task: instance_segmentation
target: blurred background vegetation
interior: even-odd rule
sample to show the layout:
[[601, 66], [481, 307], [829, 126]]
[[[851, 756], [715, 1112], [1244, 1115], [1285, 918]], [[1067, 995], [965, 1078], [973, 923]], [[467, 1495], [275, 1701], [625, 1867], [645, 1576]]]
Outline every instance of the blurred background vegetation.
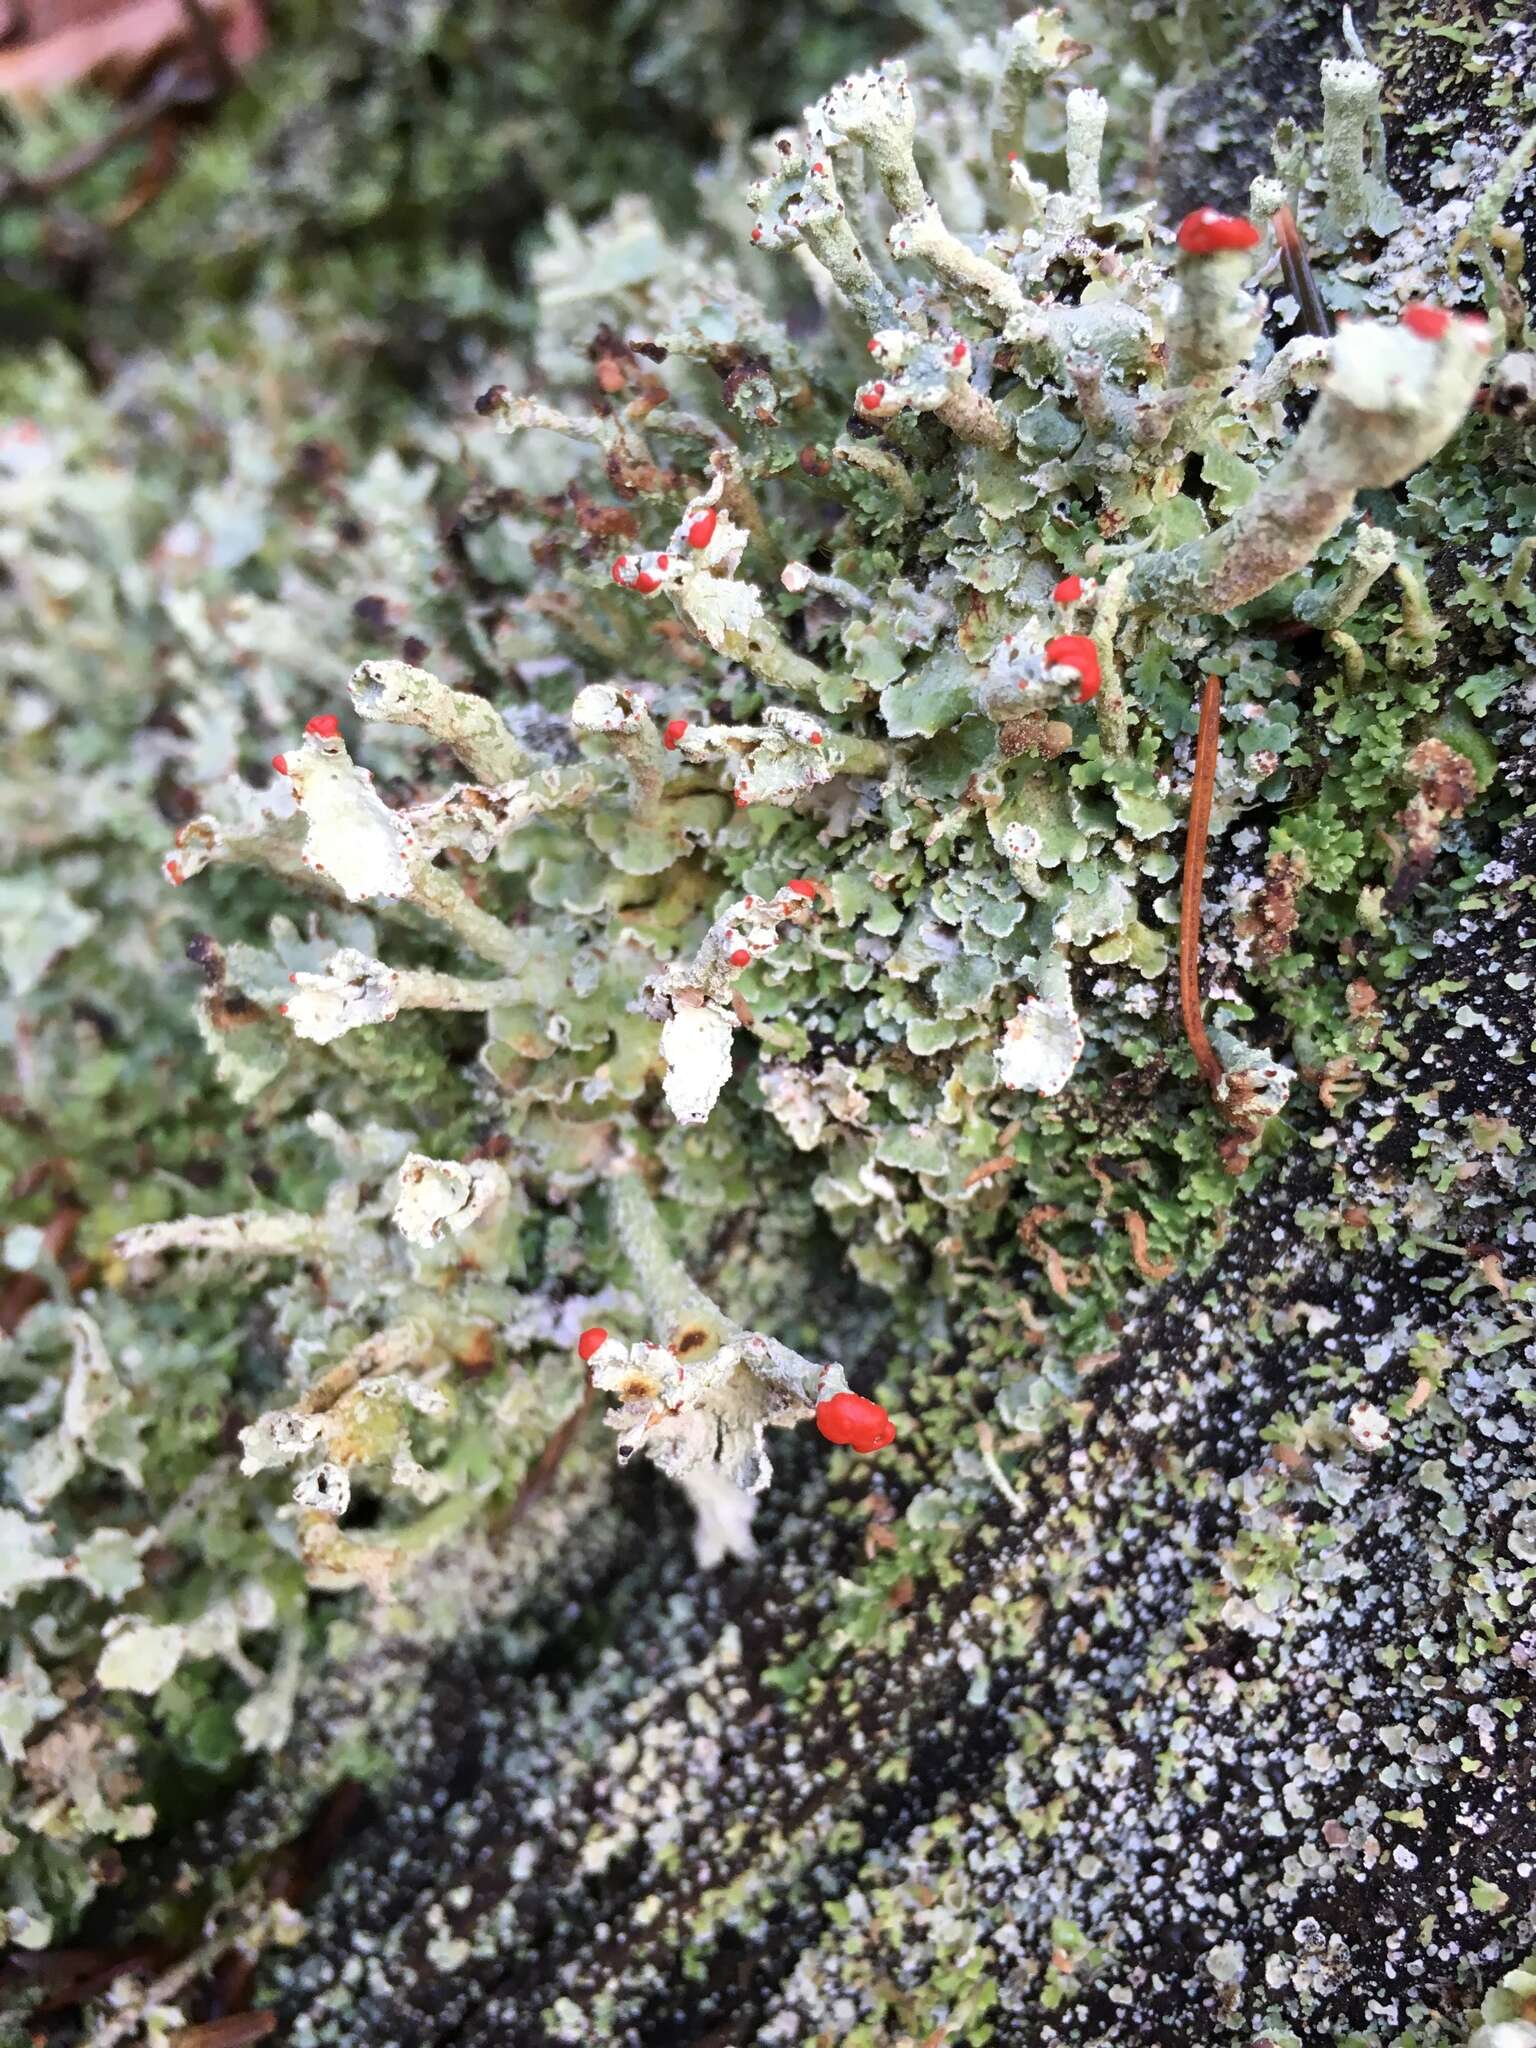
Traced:
[[[694, 164], [746, 127], [770, 129], [853, 64], [904, 48], [935, 10], [924, 0], [830, 0], [760, 9], [732, 0], [531, 0], [512, 8], [496, 0], [363, 0], [348, 8], [311, 0], [189, 8], [183, 0], [32, 0], [0, 55], [0, 334], [11, 349], [63, 339], [103, 377], [127, 349], [176, 341], [189, 301], [238, 308], [272, 287], [323, 286], [392, 321], [388, 368], [419, 375], [422, 358], [467, 331], [516, 329], [527, 233], [552, 204], [589, 219], [622, 190], [642, 190], [673, 220], [691, 211]], [[962, 28], [967, 9], [948, 8], [946, 19]]]

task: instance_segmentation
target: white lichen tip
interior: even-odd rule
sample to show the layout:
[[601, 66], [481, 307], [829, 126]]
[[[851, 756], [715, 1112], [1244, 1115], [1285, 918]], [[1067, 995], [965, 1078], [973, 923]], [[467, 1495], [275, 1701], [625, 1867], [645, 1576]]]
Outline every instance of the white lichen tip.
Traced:
[[858, 142], [872, 149], [910, 137], [915, 131], [916, 113], [906, 75], [906, 65], [900, 60], [889, 60], [878, 67], [854, 74], [829, 90], [806, 114], [807, 129], [831, 146], [842, 140]]
[[324, 1045], [352, 1030], [390, 1021], [398, 1014], [400, 977], [393, 968], [354, 949], [341, 947], [319, 972], [297, 971], [292, 977], [293, 991], [283, 1009], [296, 1036]]
[[930, 411], [939, 409], [958, 389], [968, 383], [973, 366], [969, 345], [959, 337], [940, 344], [923, 343], [886, 357], [871, 349], [886, 374], [861, 384], [856, 393], [856, 405], [867, 418], [886, 419], [906, 410]]
[[1368, 60], [1350, 57], [1324, 59], [1321, 66], [1322, 87], [1325, 94], [1353, 100], [1370, 101], [1381, 84], [1381, 70]]
[[901, 326], [881, 329], [872, 335], [868, 343], [868, 352], [883, 369], [899, 371], [928, 344], [926, 337], [913, 328]]
[[352, 1470], [389, 1461], [390, 1484], [427, 1506], [447, 1492], [447, 1481], [423, 1468], [410, 1451], [410, 1432], [415, 1415], [439, 1420], [450, 1412], [448, 1396], [421, 1376], [422, 1363], [431, 1357], [432, 1337], [428, 1326], [411, 1320], [373, 1333], [292, 1406], [267, 1411], [240, 1432], [242, 1474], [249, 1476], [298, 1464], [291, 1497], [306, 1516], [338, 1521], [350, 1506]]
[[[610, 570], [612, 581], [645, 597], [666, 589], [688, 610], [698, 591], [718, 585], [750, 592], [756, 601], [756, 586], [731, 584], [750, 536], [705, 494], [683, 533], [683, 545], [661, 550], [623, 554], [616, 558]], [[699, 532], [699, 543], [691, 546], [686, 538], [689, 527]]]
[[240, 1472], [248, 1477], [269, 1469], [276, 1469], [308, 1455], [325, 1436], [325, 1425], [321, 1416], [290, 1409], [281, 1409], [266, 1413], [255, 1422], [241, 1429], [239, 1437], [242, 1448]]
[[1491, 346], [1487, 325], [1479, 319], [1443, 314], [1437, 308], [1409, 308], [1397, 325], [1365, 322], [1343, 324], [1334, 340], [1326, 390], [1329, 398], [1364, 415], [1382, 415], [1404, 427], [1421, 422], [1422, 438], [1403, 433], [1404, 449], [1391, 454], [1389, 476], [1385, 464], [1373, 464], [1374, 474], [1364, 480], [1384, 488], [1433, 452], [1459, 423], [1470, 404]]
[[163, 857], [160, 870], [171, 886], [180, 887], [207, 867], [224, 858], [227, 850], [222, 829], [214, 817], [205, 813], [189, 821], [178, 830], [173, 851]]
[[404, 898], [412, 889], [411, 857], [417, 850], [414, 832], [376, 794], [371, 773], [352, 761], [331, 717], [311, 720], [299, 749], [286, 759], [286, 770], [295, 799], [308, 826], [303, 863], [336, 885], [352, 902]]
[[663, 1472], [676, 1479], [711, 1473], [745, 1495], [762, 1492], [772, 1476], [763, 1438], [769, 1420], [793, 1421], [807, 1412], [803, 1404], [787, 1401], [748, 1367], [740, 1342], [720, 1343], [708, 1357], [684, 1362], [668, 1349], [642, 1341], [627, 1346], [610, 1338], [589, 1360], [593, 1386], [618, 1398], [604, 1420], [616, 1432], [618, 1460], [625, 1464], [643, 1450]]
[[818, 691], [826, 679], [819, 667], [789, 647], [765, 609], [760, 587], [737, 573], [751, 535], [705, 494], [695, 502], [703, 508], [691, 522], [685, 548], [618, 556], [610, 569], [613, 581], [646, 597], [664, 590], [688, 624], [720, 655], [744, 662], [761, 679], [807, 696]]
[[351, 1500], [351, 1480], [346, 1468], [332, 1460], [325, 1460], [300, 1476], [295, 1482], [292, 1496], [295, 1504], [307, 1511], [338, 1520], [347, 1513]]
[[613, 734], [637, 729], [643, 723], [643, 714], [630, 692], [605, 684], [591, 684], [584, 687], [574, 699], [571, 710], [572, 723], [579, 732]]
[[793, 595], [800, 595], [809, 590], [828, 597], [849, 610], [865, 614], [873, 609], [873, 601], [870, 596], [843, 577], [816, 571], [804, 562], [793, 561], [786, 564], [780, 575], [781, 586]]
[[1221, 1099], [1240, 1106], [1245, 1114], [1263, 1122], [1284, 1111], [1296, 1079], [1296, 1071], [1271, 1057], [1263, 1048], [1254, 1049], [1224, 1030], [1212, 1028], [1211, 1039], [1224, 1068]]
[[872, 1099], [857, 1086], [853, 1069], [834, 1057], [813, 1070], [784, 1061], [760, 1067], [758, 1081], [770, 1113], [800, 1151], [812, 1151], [821, 1143], [830, 1123], [856, 1128], [865, 1125]]
[[763, 712], [764, 727], [744, 743], [734, 771], [734, 797], [738, 806], [764, 803], [790, 807], [802, 794], [829, 781], [842, 759], [834, 760], [828, 746], [825, 720], [792, 707], [770, 707]]
[[411, 1152], [401, 1164], [393, 1222], [407, 1241], [424, 1249], [436, 1244], [448, 1233], [460, 1236], [484, 1221], [505, 1198], [511, 1188], [505, 1171], [493, 1161], [477, 1160], [466, 1165]]
[[699, 1466], [682, 1475], [679, 1482], [695, 1511], [693, 1542], [695, 1558], [701, 1569], [710, 1571], [730, 1557], [749, 1562], [758, 1552], [751, 1530], [757, 1500], [715, 1466]]
[[1069, 92], [1066, 104], [1069, 195], [1085, 218], [1091, 218], [1101, 206], [1100, 161], [1103, 138], [1108, 115], [1108, 101], [1093, 88], [1078, 87]]
[[662, 1027], [660, 1049], [665, 1068], [663, 1090], [669, 1106], [680, 1123], [699, 1124], [706, 1122], [731, 1074], [734, 1019], [729, 1009], [702, 999], [690, 1004], [680, 994], [675, 1010]]
[[751, 239], [764, 248], [785, 252], [807, 242], [813, 249], [842, 225], [843, 208], [839, 198], [835, 176], [827, 156], [807, 158], [794, 138], [784, 138], [779, 142], [780, 160], [774, 176], [755, 182], [747, 195], [757, 217]]
[[691, 961], [670, 963], [649, 985], [645, 1003], [651, 1014], [663, 1018], [660, 1049], [664, 1067], [664, 1095], [680, 1122], [704, 1123], [730, 1076], [734, 1028], [733, 987], [736, 975], [777, 948], [783, 925], [803, 925], [817, 912], [818, 884], [803, 878], [785, 884], [771, 900], [750, 896], [739, 899], [716, 919]]

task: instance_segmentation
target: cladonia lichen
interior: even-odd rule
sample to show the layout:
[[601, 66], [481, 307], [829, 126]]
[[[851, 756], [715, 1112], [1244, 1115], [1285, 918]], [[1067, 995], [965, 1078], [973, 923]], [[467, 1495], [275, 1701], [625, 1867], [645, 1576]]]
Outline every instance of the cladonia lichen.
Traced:
[[[185, 1879], [207, 1926], [269, 1948], [299, 1934], [244, 1886], [318, 1786], [401, 1767], [425, 1787], [376, 1899], [338, 1893], [319, 1918], [344, 1963], [304, 1948], [265, 1979], [295, 2040], [559, 2038], [705, 2040], [1113, 2040], [1176, 2037], [1442, 2042], [1485, 1994], [1488, 2048], [1526, 2024], [1512, 1833], [1495, 1795], [1528, 1712], [1531, 1485], [1516, 1457], [1530, 1400], [1527, 1144], [1507, 1078], [1525, 1073], [1523, 693], [1532, 647], [1529, 327], [1505, 214], [1529, 199], [1525, 146], [1509, 135], [1400, 169], [1386, 143], [1404, 26], [1320, 48], [1316, 131], [1285, 121], [1245, 217], [1224, 188], [1172, 210], [1157, 195], [1175, 66], [1153, 24], [1043, 12], [854, 71], [777, 136], [730, 148], [689, 215], [633, 194], [585, 225], [557, 215], [529, 269], [530, 349], [491, 324], [428, 356], [432, 393], [348, 403], [359, 447], [298, 438], [375, 347], [374, 329], [270, 298], [252, 328], [91, 395], [67, 363], [13, 379], [26, 430], [0, 436], [18, 872], [0, 879], [19, 1209], [3, 1240], [12, 1396], [0, 1595], [16, 1626], [0, 1686], [9, 1928], [24, 1949], [60, 1942], [194, 1769], [269, 1801], [225, 1871]], [[1498, 76], [1513, 119], [1525, 30], [1507, 21]], [[178, 451], [156, 482], [130, 482], [156, 434]]]

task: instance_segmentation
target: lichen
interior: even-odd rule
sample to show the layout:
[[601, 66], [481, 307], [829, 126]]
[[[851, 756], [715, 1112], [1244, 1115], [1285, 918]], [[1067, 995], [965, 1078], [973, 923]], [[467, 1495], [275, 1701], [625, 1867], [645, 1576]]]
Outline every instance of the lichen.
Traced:
[[[1295, 209], [1334, 334], [1290, 342], [1275, 236], [1168, 218], [1141, 169], [1150, 75], [1043, 15], [855, 73], [744, 165], [730, 155], [689, 223], [633, 197], [588, 229], [558, 218], [534, 267], [536, 348], [437, 364], [439, 411], [395, 406], [369, 449], [309, 457], [297, 426], [353, 357], [345, 329], [318, 363], [281, 299], [230, 356], [132, 368], [98, 401], [59, 362], [18, 373], [31, 432], [0, 444], [0, 518], [14, 541], [21, 874], [5, 893], [26, 1149], [5, 1260], [21, 1281], [2, 1593], [18, 1619], [0, 1736], [20, 1791], [6, 1855], [16, 1939], [62, 1935], [100, 1885], [105, 1846], [177, 1818], [176, 1771], [271, 1757], [191, 1891], [257, 1944], [286, 1938], [237, 1903], [309, 1799], [393, 1748], [403, 1829], [364, 1841], [263, 1983], [294, 2042], [581, 2039], [926, 2040], [1451, 2039], [1518, 2023], [1529, 1833], [1517, 1755], [1530, 1705], [1528, 1016], [1529, 459], [1518, 272], [1491, 206], [1528, 204], [1529, 176], [1501, 132], [1431, 204], [1383, 150], [1380, 98], [1400, 51], [1327, 50], [1316, 140], [1287, 129], [1263, 194]], [[1224, 683], [1196, 961], [1220, 1085], [1202, 1079], [1175, 994], [1197, 704], [1206, 675]], [[209, 930], [180, 934], [203, 983], [192, 1034], [167, 965], [189, 900]], [[129, 484], [147, 433], [169, 419], [184, 467]], [[289, 397], [257, 436], [243, 391], [258, 371]], [[1486, 63], [1516, 104], [1520, 31]], [[152, 1136], [120, 1104], [163, 1087]], [[156, 883], [151, 804], [176, 831]], [[687, 1513], [614, 1464], [675, 1480]], [[98, 814], [49, 808], [70, 775]]]

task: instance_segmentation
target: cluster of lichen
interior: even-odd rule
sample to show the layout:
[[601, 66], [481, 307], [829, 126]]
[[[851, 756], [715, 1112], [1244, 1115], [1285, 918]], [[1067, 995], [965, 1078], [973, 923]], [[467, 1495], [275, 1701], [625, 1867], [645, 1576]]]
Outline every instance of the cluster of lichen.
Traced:
[[[232, 1484], [236, 1429], [271, 1400], [278, 1357], [262, 1276], [128, 1302], [110, 1246], [119, 1229], [182, 1209], [189, 1187], [215, 1207], [253, 1198], [317, 1203], [337, 1177], [333, 1147], [307, 1125], [313, 1082], [267, 1087], [232, 1033], [261, 1012], [219, 981], [220, 937], [266, 934], [289, 892], [212, 883], [200, 906], [170, 897], [159, 869], [163, 834], [195, 811], [192, 791], [304, 718], [317, 676], [463, 629], [440, 590], [440, 537], [468, 487], [453, 416], [466, 410], [464, 387], [405, 403], [424, 358], [510, 347], [527, 324], [523, 305], [492, 273], [544, 203], [591, 210], [643, 161], [656, 176], [669, 93], [730, 124], [732, 12], [628, 16], [606, 52], [564, 12], [360, 9], [343, 25], [285, 10], [271, 49], [210, 133], [184, 136], [180, 174], [158, 204], [127, 218], [145, 165], [131, 147], [44, 203], [16, 195], [3, 228], [4, 426], [0, 430], [0, 632], [6, 682], [0, 1029], [13, 1079], [2, 1130], [8, 1230], [1, 1243], [7, 1393], [4, 1605], [14, 1619], [3, 1698], [8, 1934], [29, 1948], [60, 1937], [122, 1866], [115, 1843], [176, 1822], [256, 1753], [282, 1746], [300, 1651], [311, 1669], [349, 1657], [348, 1639], [314, 1606], [261, 1488]], [[550, 1429], [538, 1399], [504, 1398], [505, 1286], [463, 1332], [462, 1370], [488, 1376], [498, 1420], [465, 1419], [510, 1499]], [[25, 183], [116, 126], [110, 100], [64, 97], [7, 114], [6, 176]], [[447, 1116], [453, 1066], [425, 1042], [364, 1090], [375, 1114], [431, 1098]], [[154, 1624], [149, 1671], [181, 1663], [154, 1696], [94, 1681], [111, 1630], [131, 1619]], [[854, 23], [781, 23], [807, 85], [835, 75]], [[692, 213], [682, 152], [665, 158], [663, 185], [681, 216]], [[441, 1635], [486, 1606], [465, 1594], [432, 1624]], [[466, 1092], [458, 1113], [465, 1147], [490, 1128]], [[230, 1084], [209, 1087], [209, 1037]], [[88, 353], [97, 380], [46, 334]]]
[[[1382, 198], [1369, 91], [1334, 106], [1318, 185], [1294, 151], [1261, 201], [1298, 207], [1331, 308], [1363, 318], [1299, 434], [1283, 413], [1316, 348], [1269, 357], [1251, 277], [1269, 253], [1174, 256], [1167, 226], [1098, 164], [1106, 110], [1052, 16], [1029, 16], [1000, 42], [935, 54], [920, 82], [921, 158], [898, 68], [850, 80], [767, 154], [750, 213], [723, 184], [687, 235], [631, 199], [587, 233], [561, 223], [538, 263], [538, 358], [449, 422], [392, 412], [371, 457], [331, 440], [367, 338], [338, 319], [323, 353], [277, 304], [255, 317], [248, 356], [134, 372], [94, 407], [52, 366], [18, 391], [29, 424], [0, 447], [0, 515], [17, 535], [18, 836], [31, 862], [1, 898], [29, 1069], [71, 1085], [22, 1092], [33, 1165], [6, 1260], [54, 1294], [20, 1324], [6, 1589], [22, 1620], [1, 1723], [22, 1787], [11, 1867], [16, 1934], [44, 1940], [173, 1795], [127, 1782], [135, 1754], [224, 1769], [240, 1747], [282, 1749], [302, 1674], [365, 1657], [359, 1638], [431, 1636], [507, 1602], [603, 1483], [573, 1341], [600, 1319], [622, 1352], [601, 1365], [626, 1430], [691, 1485], [711, 1552], [745, 1549], [765, 1423], [808, 1414], [831, 1351], [896, 1410], [911, 1528], [822, 1643], [892, 1637], [890, 1586], [941, 1561], [959, 1507], [997, 1487], [1172, 1262], [1197, 1255], [1302, 1118], [1323, 1128], [1399, 1057], [1379, 1006], [1419, 952], [1494, 762], [1479, 726], [1528, 654], [1528, 484], [1490, 459], [1519, 427], [1461, 419], [1486, 360], [1478, 332], [1391, 325], [1408, 301], [1468, 299], [1448, 248]], [[1240, 1141], [1197, 1082], [1171, 995], [1180, 844], [1198, 678], [1227, 678], [1206, 970], [1226, 1066], [1298, 1070], [1308, 1087]], [[196, 1015], [230, 1118], [208, 1118], [200, 1053], [175, 1026], [174, 929], [204, 982]], [[1256, 1538], [1231, 1575], [1259, 1612], [1297, 1565]], [[169, 898], [151, 872], [148, 798], [178, 827]], [[1099, 691], [1046, 652], [1063, 626], [1094, 642]], [[1450, 619], [1487, 660], [1448, 679], [1434, 663]], [[1462, 542], [1460, 589], [1424, 587], [1428, 553]], [[1406, 492], [1352, 523], [1353, 494], [1418, 469]], [[1365, 220], [1384, 243], [1373, 266], [1337, 261]], [[1313, 494], [1303, 539], [1278, 495], [1287, 477]], [[65, 951], [79, 970], [50, 998], [43, 971]], [[458, 505], [442, 557], [427, 508]], [[820, 1683], [813, 1646], [780, 1690]], [[121, 1100], [150, 1092], [153, 1125], [126, 1121]], [[341, 1624], [315, 1595], [362, 1590]], [[151, 437], [182, 461], [138, 470]], [[97, 808], [59, 815], [65, 780]]]

